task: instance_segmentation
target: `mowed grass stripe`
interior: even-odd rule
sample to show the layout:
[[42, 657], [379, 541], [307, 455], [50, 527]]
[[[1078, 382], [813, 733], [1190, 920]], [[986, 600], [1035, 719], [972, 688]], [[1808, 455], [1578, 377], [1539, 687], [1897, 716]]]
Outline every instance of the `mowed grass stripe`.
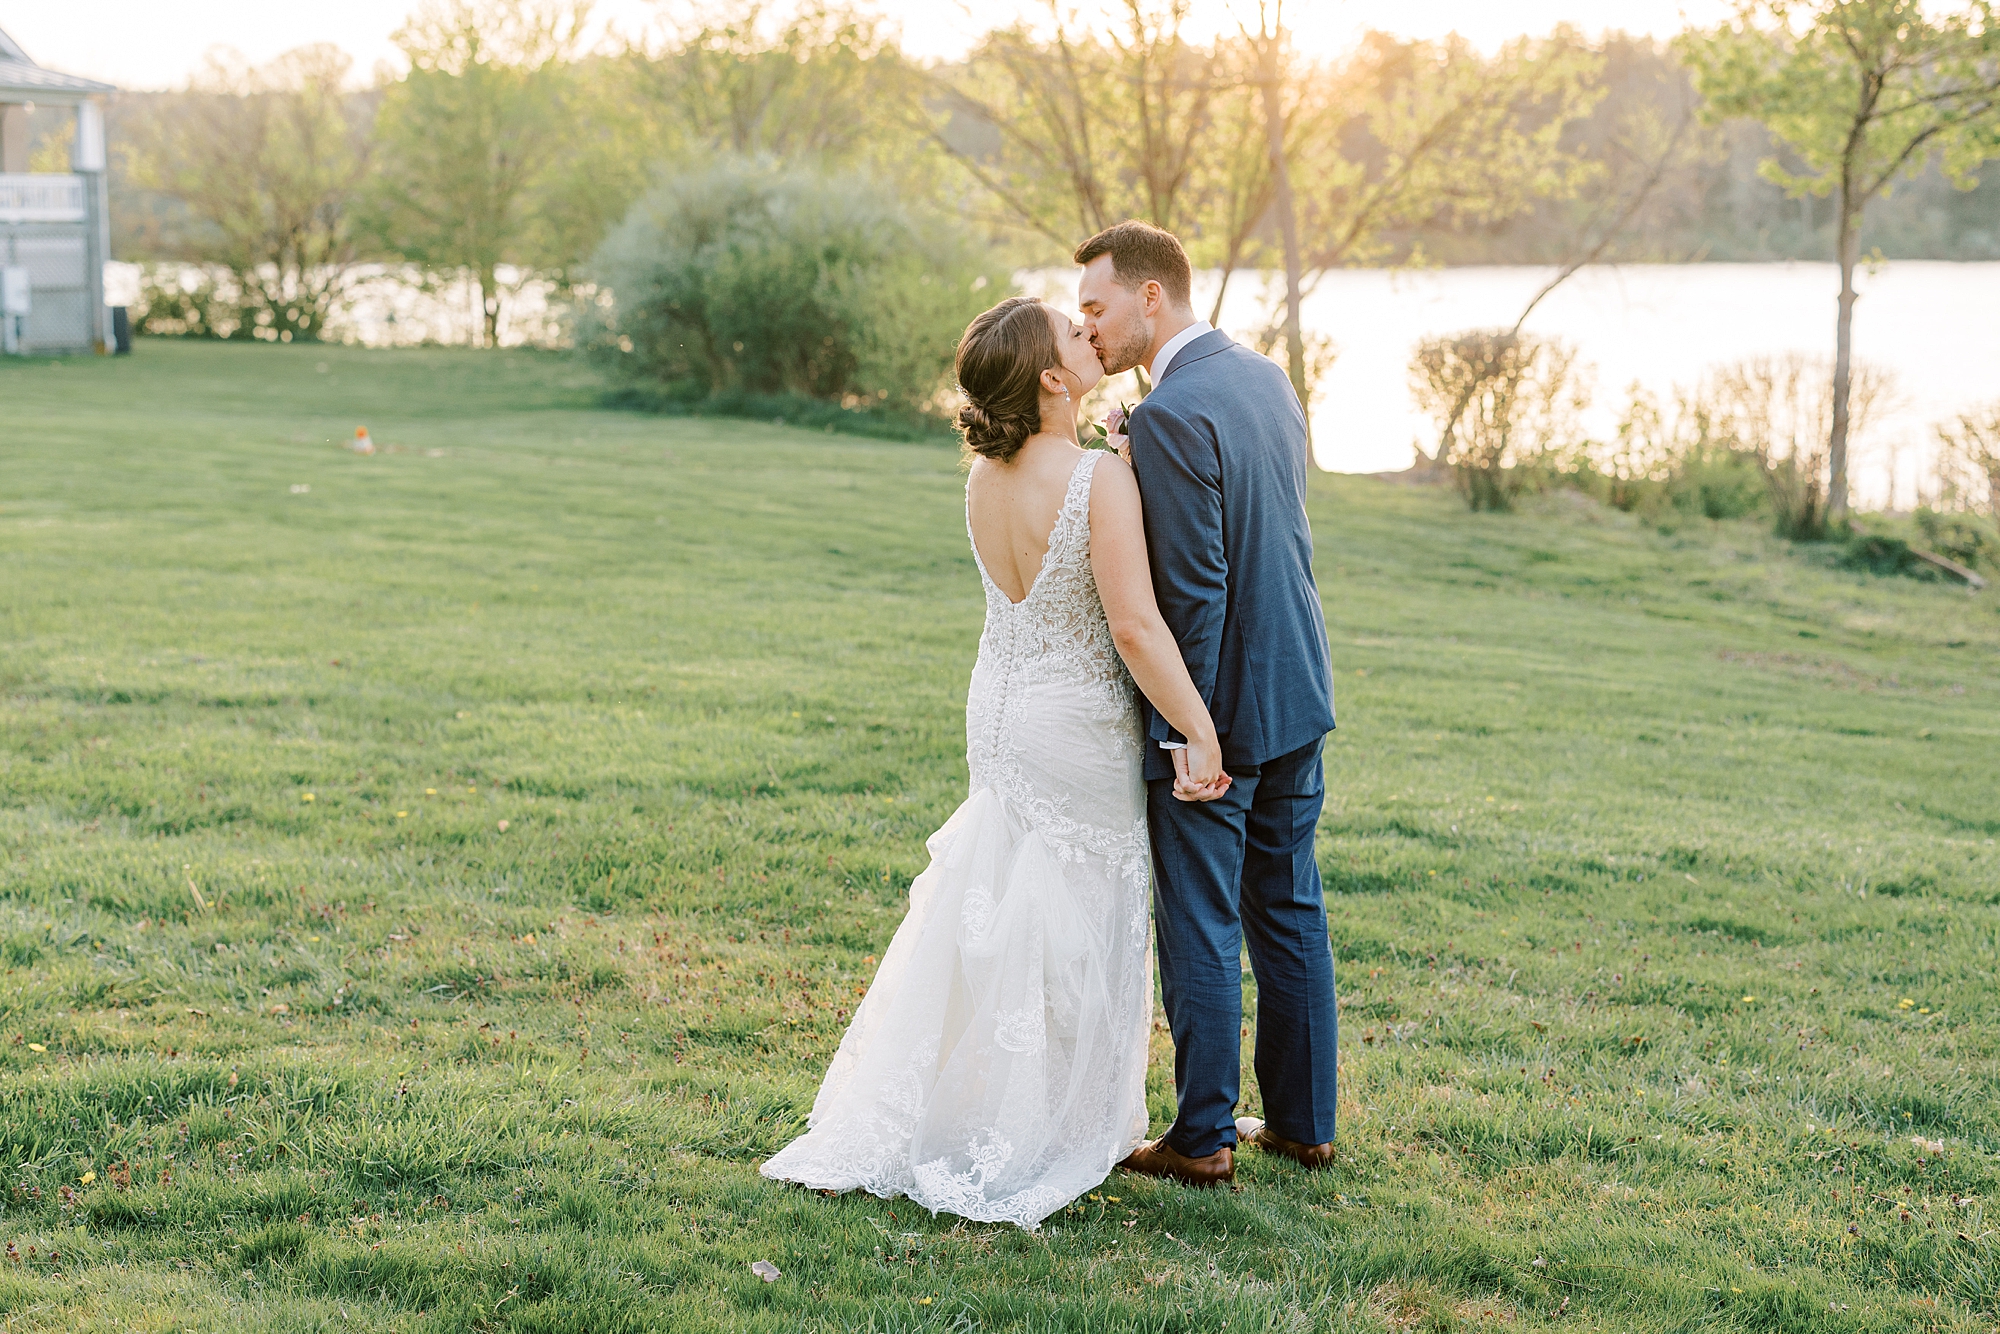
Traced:
[[[590, 376], [552, 356], [145, 344], [123, 361], [0, 364], [7, 468], [0, 478], [0, 1196], [0, 1308], [18, 1328], [686, 1330], [1991, 1329], [2000, 1312], [1993, 1230], [2000, 806], [1993, 774], [2000, 633], [1993, 603], [1945, 588], [1843, 573], [1744, 524], [1661, 533], [1559, 496], [1515, 517], [1467, 516], [1441, 492], [1315, 476], [1311, 501], [1340, 698], [1320, 844], [1344, 998], [1342, 1162], [1310, 1179], [1247, 1154], [1235, 1193], [1200, 1194], [1118, 1176], [1034, 1236], [768, 1186], [753, 1165], [793, 1133], [924, 861], [922, 841], [963, 796], [963, 694], [982, 614], [951, 453], [741, 422], [663, 420], [594, 410]], [[1149, 1092], [1157, 1126], [1171, 1115], [1169, 1048], [1158, 1032]], [[363, 423], [386, 451], [366, 459], [339, 447]]]

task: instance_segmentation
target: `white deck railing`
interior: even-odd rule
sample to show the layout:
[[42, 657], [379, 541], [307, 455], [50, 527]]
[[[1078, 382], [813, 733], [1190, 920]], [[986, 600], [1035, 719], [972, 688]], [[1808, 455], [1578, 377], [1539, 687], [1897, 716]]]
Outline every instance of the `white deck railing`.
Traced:
[[74, 174], [0, 174], [0, 223], [55, 222], [77, 222], [86, 219], [84, 179]]

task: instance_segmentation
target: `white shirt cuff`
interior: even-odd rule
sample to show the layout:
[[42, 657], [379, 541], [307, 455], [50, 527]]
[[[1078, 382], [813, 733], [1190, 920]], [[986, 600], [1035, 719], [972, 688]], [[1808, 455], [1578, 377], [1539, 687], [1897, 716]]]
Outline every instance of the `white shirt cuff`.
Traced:
[[1186, 748], [1186, 743], [1183, 741], [1171, 741], [1163, 740], [1158, 743], [1161, 749], [1172, 751]]

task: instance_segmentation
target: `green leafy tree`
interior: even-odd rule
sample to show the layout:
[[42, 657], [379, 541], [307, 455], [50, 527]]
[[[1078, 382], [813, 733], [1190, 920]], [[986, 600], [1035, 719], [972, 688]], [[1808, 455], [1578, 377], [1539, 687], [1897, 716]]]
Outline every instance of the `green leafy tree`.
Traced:
[[573, 64], [588, 6], [559, 0], [438, 0], [411, 18], [394, 38], [410, 62], [409, 73], [385, 90], [378, 120], [379, 169], [371, 193], [370, 226], [388, 248], [420, 265], [466, 273], [478, 284], [484, 343], [497, 346], [502, 309], [501, 265], [537, 268], [552, 260], [548, 229], [533, 206], [540, 186], [573, 141], [577, 102]]
[[876, 166], [907, 156], [918, 140], [906, 113], [920, 82], [880, 19], [846, 5], [808, 0], [779, 22], [770, 18], [773, 6], [760, 0], [736, 0], [699, 9], [659, 44], [635, 43], [627, 53], [633, 76], [632, 89], [657, 128], [657, 149], [680, 159], [716, 153], [826, 163], [864, 161]]
[[1314, 183], [1302, 191], [1309, 272], [1379, 260], [1393, 251], [1398, 234], [1433, 221], [1465, 226], [1490, 225], [1525, 211], [1539, 199], [1571, 196], [1598, 168], [1564, 144], [1564, 131], [1590, 113], [1603, 94], [1595, 82], [1602, 58], [1570, 33], [1563, 30], [1546, 39], [1518, 39], [1487, 58], [1456, 37], [1437, 42], [1400, 43], [1374, 35], [1345, 72], [1346, 95], [1322, 109], [1300, 148], [1300, 172]]
[[350, 206], [368, 165], [368, 100], [343, 90], [350, 60], [333, 46], [317, 45], [296, 49], [259, 68], [232, 58], [212, 58], [185, 93], [168, 97], [146, 120], [135, 122], [124, 166], [132, 184], [175, 202], [185, 213], [172, 241], [154, 252], [160, 256], [216, 266], [228, 272], [219, 288], [213, 275], [205, 284], [214, 318], [202, 330], [211, 335], [290, 342], [318, 340], [339, 301], [348, 269], [358, 253]]
[[1045, 31], [1021, 23], [989, 32], [961, 65], [939, 72], [931, 105], [935, 139], [1000, 206], [1007, 221], [1045, 237], [1066, 255], [1081, 239], [1127, 217], [1143, 217], [1190, 240], [1203, 229], [1205, 152], [1219, 139], [1218, 98], [1242, 91], [1217, 51], [1192, 44], [1183, 34], [1189, 7], [1186, 0], [1122, 0], [1114, 26], [1091, 28], [1053, 3]]
[[1835, 247], [1840, 276], [1828, 456], [1826, 527], [1842, 526], [1849, 506], [1848, 460], [1853, 386], [1852, 328], [1863, 216], [1869, 204], [1934, 159], [1951, 182], [1970, 189], [1975, 167], [2000, 152], [2000, 28], [1989, 0], [1975, 0], [1942, 14], [1927, 14], [1919, 0], [1742, 0], [1734, 21], [1683, 37], [1680, 47], [1712, 116], [1755, 118], [1798, 157], [1797, 169], [1767, 157], [1760, 172], [1796, 197], [1834, 195], [1836, 210]]
[[1311, 341], [1298, 327], [1300, 301], [1329, 270], [1392, 256], [1424, 225], [1483, 228], [1525, 212], [1540, 200], [1570, 198], [1603, 169], [1568, 144], [1564, 135], [1600, 101], [1600, 56], [1564, 30], [1546, 39], [1520, 39], [1487, 58], [1460, 40], [1402, 43], [1373, 34], [1352, 59], [1335, 69], [1304, 66], [1292, 58], [1276, 4], [1244, 35], [1265, 120], [1263, 214], [1239, 211], [1244, 242], [1229, 247], [1239, 265], [1263, 266], [1279, 260], [1286, 275], [1283, 338], [1296, 388], [1308, 400]]
[[842, 5], [810, 0], [778, 19], [764, 0], [723, 0], [663, 11], [661, 23], [603, 53], [584, 56], [562, 66], [559, 79], [564, 130], [561, 151], [528, 183], [521, 208], [528, 223], [517, 244], [544, 276], [568, 287], [597, 246], [663, 173], [699, 172], [703, 165], [730, 155], [858, 170], [905, 199], [928, 198], [943, 172], [911, 114], [920, 81], [879, 19]]
[[1238, 269], [1269, 268], [1285, 273], [1283, 304], [1258, 340], [1283, 357], [1301, 400], [1309, 402], [1314, 372], [1331, 360], [1299, 327], [1299, 305], [1325, 271], [1394, 253], [1398, 236], [1426, 223], [1487, 224], [1519, 214], [1538, 199], [1573, 193], [1594, 169], [1564, 144], [1564, 130], [1595, 106], [1598, 56], [1569, 35], [1516, 42], [1489, 58], [1462, 42], [1404, 43], [1374, 35], [1352, 59], [1338, 64], [1307, 63], [1293, 49], [1280, 4], [1264, 0], [1236, 36], [1203, 47], [1187, 40], [1185, 0], [1124, 0], [1115, 25], [1092, 29], [1066, 21], [996, 30], [956, 69], [943, 72], [935, 107], [938, 138], [1015, 223], [1063, 246], [1126, 216], [1142, 216], [1181, 235], [1195, 263], [1221, 272], [1214, 318]]

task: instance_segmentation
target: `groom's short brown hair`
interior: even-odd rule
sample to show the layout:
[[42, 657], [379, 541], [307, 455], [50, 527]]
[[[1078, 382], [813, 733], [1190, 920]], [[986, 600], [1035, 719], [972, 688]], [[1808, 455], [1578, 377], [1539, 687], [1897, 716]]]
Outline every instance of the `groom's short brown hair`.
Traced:
[[1085, 265], [1105, 253], [1111, 255], [1114, 276], [1120, 285], [1133, 290], [1147, 281], [1158, 281], [1170, 301], [1183, 308], [1191, 307], [1191, 265], [1182, 246], [1172, 233], [1141, 220], [1128, 220], [1104, 229], [1078, 247], [1073, 256], [1075, 264]]

